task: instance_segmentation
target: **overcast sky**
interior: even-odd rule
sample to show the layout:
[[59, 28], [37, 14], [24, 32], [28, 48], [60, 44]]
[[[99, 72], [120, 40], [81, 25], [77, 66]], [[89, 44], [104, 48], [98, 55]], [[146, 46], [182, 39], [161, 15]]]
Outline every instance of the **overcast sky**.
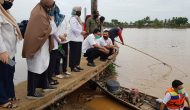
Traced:
[[[99, 9], [101, 15], [105, 16], [107, 21], [109, 21], [112, 19], [117, 19], [121, 21], [128, 21], [126, 22], [135, 21], [141, 19], [149, 15], [152, 19], [157, 18], [162, 19], [176, 17], [180, 16], [187, 17], [189, 17], [188, 18], [190, 22], [190, 0], [99, 0], [98, 3], [98, 11]], [[24, 19], [28, 19], [31, 11], [32, 9], [40, 0], [15, 0], [13, 8], [12, 7], [11, 12], [15, 18], [19, 21], [20, 21]], [[90, 0], [55, 0], [61, 10], [61, 13], [65, 14], [68, 20], [71, 15], [70, 12], [71, 14], [72, 7], [77, 5], [88, 8], [87, 9], [89, 15], [90, 11]], [[82, 18], [84, 18], [83, 15]]]

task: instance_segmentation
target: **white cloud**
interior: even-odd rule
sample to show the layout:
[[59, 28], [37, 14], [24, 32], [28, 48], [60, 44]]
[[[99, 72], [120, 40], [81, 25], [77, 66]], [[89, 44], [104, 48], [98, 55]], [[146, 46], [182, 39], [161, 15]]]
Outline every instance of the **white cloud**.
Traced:
[[[190, 0], [99, 0], [99, 5], [98, 3], [99, 10], [101, 15], [105, 16], [107, 20], [116, 19], [118, 19], [124, 21], [133, 21], [144, 18], [144, 17], [149, 16], [152, 18], [157, 18], [161, 19], [170, 18], [176, 16], [185, 16], [189, 18], [190, 20], [190, 12], [189, 14], [190, 6]], [[18, 21], [20, 21], [24, 19], [28, 19], [31, 11], [32, 9], [40, 0], [15, 0], [13, 9], [11, 11]], [[57, 4], [58, 4], [60, 8], [62, 13], [63, 13], [69, 18], [73, 6], [78, 5], [84, 7], [82, 8], [87, 7], [88, 11], [89, 14], [90, 12], [90, 7], [91, 1], [89, 0], [55, 0]]]

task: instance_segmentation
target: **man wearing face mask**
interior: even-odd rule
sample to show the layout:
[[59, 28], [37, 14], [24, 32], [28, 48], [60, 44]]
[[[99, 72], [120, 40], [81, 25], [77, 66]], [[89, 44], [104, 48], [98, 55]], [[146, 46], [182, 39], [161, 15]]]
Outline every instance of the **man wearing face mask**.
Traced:
[[97, 11], [93, 11], [92, 16], [87, 19], [86, 24], [86, 32], [89, 34], [93, 33], [94, 29], [98, 28], [99, 24], [99, 18], [98, 20], [99, 14], [99, 12]]
[[164, 110], [164, 106], [165, 106], [169, 109], [167, 110], [184, 110], [189, 109], [184, 107], [184, 102], [186, 101], [189, 108], [190, 106], [187, 92], [185, 92], [183, 86], [182, 87], [183, 83], [179, 80], [174, 80], [172, 83], [172, 87], [167, 89], [166, 94], [164, 98], [160, 107], [160, 110]]
[[108, 30], [104, 30], [103, 35], [103, 37], [102, 37], [96, 41], [100, 42], [99, 43], [99, 45], [104, 47], [110, 51], [110, 53], [108, 55], [101, 59], [103, 61], [104, 61], [108, 58], [107, 57], [113, 54], [114, 51], [115, 53], [115, 49], [118, 47], [114, 45], [113, 46], [112, 41], [109, 37], [109, 31]]
[[50, 59], [50, 52], [54, 47], [53, 40], [51, 36], [52, 35], [56, 32], [56, 25], [54, 19], [53, 19], [55, 3], [53, 0], [41, 0], [34, 8], [31, 13], [29, 21], [27, 25], [27, 26], [24, 39], [23, 50], [22, 56], [27, 59], [28, 73], [28, 79], [27, 94], [27, 98], [30, 99], [37, 99], [43, 97], [43, 95], [41, 92], [37, 92], [35, 88], [41, 88], [45, 91], [47, 90], [51, 90], [55, 89], [54, 87], [49, 85], [47, 75], [48, 75], [48, 71], [47, 70], [49, 65]]
[[13, 108], [17, 107], [17, 105], [12, 103], [12, 101], [18, 100], [17, 99], [15, 95], [13, 77], [14, 79], [15, 65], [10, 63], [11, 62], [9, 61], [14, 62], [15, 59], [14, 59], [16, 52], [16, 47], [17, 41], [22, 39], [22, 36], [17, 24], [15, 20], [9, 12], [8, 10], [11, 8], [13, 4], [13, 0], [0, 0], [0, 109], [1, 107], [6, 108]]

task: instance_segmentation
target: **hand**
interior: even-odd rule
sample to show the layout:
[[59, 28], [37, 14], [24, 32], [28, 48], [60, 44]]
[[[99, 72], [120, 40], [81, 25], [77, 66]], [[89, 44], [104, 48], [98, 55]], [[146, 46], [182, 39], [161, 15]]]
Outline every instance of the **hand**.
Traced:
[[81, 34], [82, 35], [84, 36], [88, 33], [86, 31], [82, 31]]
[[104, 49], [105, 53], [108, 54], [109, 54], [109, 50], [105, 48]]
[[8, 62], [9, 56], [7, 52], [3, 52], [5, 53], [0, 53], [0, 59], [3, 63], [8, 64]]
[[58, 37], [61, 39], [61, 42], [66, 41], [66, 37], [64, 37], [64, 35]]

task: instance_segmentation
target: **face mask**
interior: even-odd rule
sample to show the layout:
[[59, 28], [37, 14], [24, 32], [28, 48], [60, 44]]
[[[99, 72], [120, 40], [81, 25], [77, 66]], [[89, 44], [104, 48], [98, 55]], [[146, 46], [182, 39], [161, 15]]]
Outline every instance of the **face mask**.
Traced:
[[96, 39], [100, 39], [102, 37], [100, 36], [96, 36]]
[[47, 11], [49, 16], [54, 16], [54, 13], [55, 11], [53, 7], [52, 9], [50, 9]]
[[2, 5], [5, 10], [8, 10], [12, 7], [13, 3], [8, 1], [4, 1], [4, 3]]
[[183, 89], [181, 89], [179, 90], [178, 91], [179, 94], [183, 94]]
[[76, 15], [80, 17], [81, 15], [81, 11], [78, 11], [77, 10]]

